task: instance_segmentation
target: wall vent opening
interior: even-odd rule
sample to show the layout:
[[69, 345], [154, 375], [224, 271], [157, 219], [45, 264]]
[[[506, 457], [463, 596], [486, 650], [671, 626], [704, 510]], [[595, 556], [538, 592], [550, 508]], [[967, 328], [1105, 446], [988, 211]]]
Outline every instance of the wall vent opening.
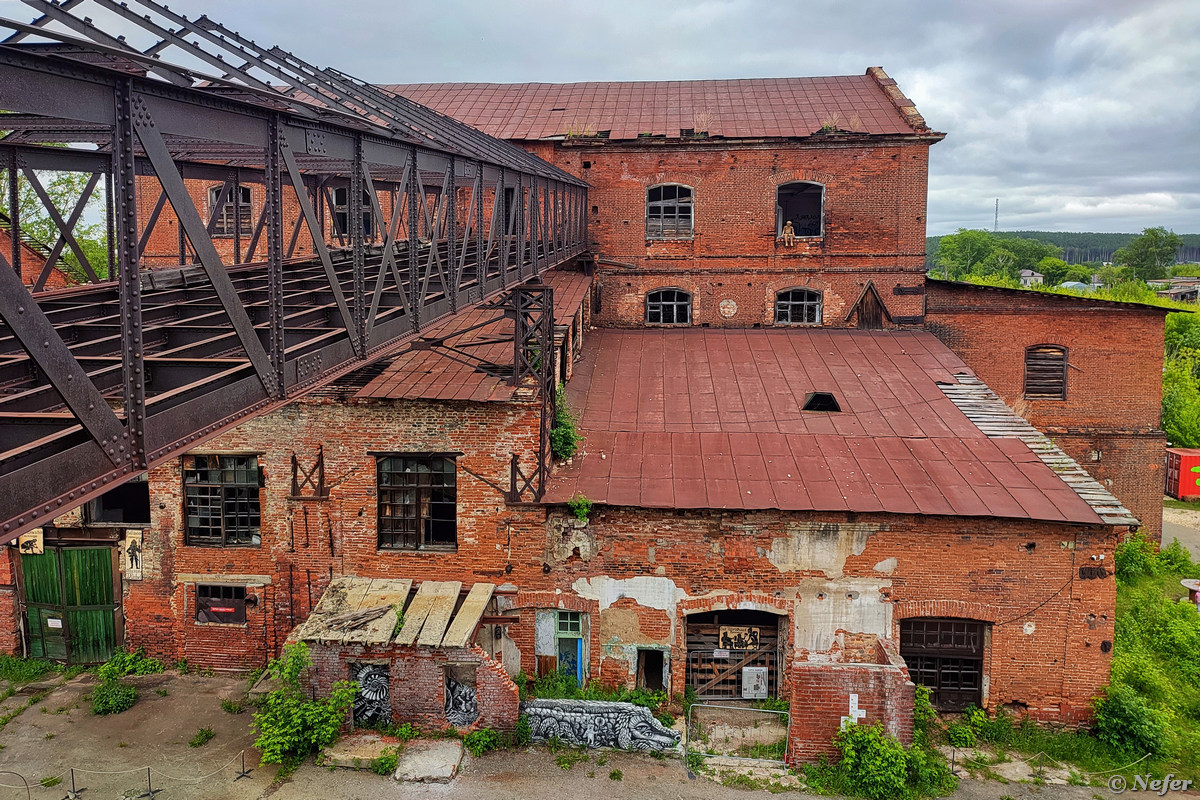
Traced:
[[841, 412], [840, 406], [832, 393], [824, 392], [811, 392], [806, 395], [802, 410], [806, 411], [829, 412]]

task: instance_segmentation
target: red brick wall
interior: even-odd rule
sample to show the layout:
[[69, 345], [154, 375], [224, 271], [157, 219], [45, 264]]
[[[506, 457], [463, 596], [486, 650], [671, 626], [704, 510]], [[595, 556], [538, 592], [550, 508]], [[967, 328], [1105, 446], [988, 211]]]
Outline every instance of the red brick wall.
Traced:
[[0, 624], [0, 653], [9, 654], [20, 654], [22, 647], [19, 624], [18, 600], [16, 582], [15, 547], [3, 547], [4, 552], [0, 559], [0, 620], [11, 621], [15, 624]]
[[[1129, 507], [1155, 539], [1161, 535], [1161, 505], [1165, 438], [1161, 430], [1161, 374], [1163, 362], [1163, 311], [1099, 302], [1092, 303], [1038, 292], [998, 291], [930, 281], [927, 288], [926, 327], [958, 354], [1006, 403], [1048, 435]], [[1070, 348], [1066, 400], [1027, 399], [1023, 396], [1025, 348], [1039, 344], [1059, 344]]]
[[[45, 263], [46, 258], [22, 242], [21, 247], [21, 274], [23, 284], [31, 288], [37, 279]], [[70, 282], [66, 274], [59, 269], [55, 268], [51, 270], [43, 289], [53, 289], [67, 286]], [[12, 252], [12, 239], [9, 230], [0, 229], [0, 255], [11, 268]], [[52, 246], [54, 242], [49, 242], [46, 247]]]
[[[641, 325], [645, 292], [672, 285], [695, 292], [694, 323], [717, 326], [747, 327], [772, 324], [774, 295], [780, 289], [807, 286], [825, 293], [825, 325], [842, 326], [867, 280], [874, 281], [891, 315], [919, 316], [922, 305], [919, 295], [892, 295], [894, 286], [920, 286], [923, 276], [928, 143], [897, 140], [886, 142], [732, 144], [624, 143], [599, 146], [570, 143], [525, 143], [528, 149], [589, 182], [589, 242], [599, 258], [633, 265], [633, 269], [600, 262], [601, 309], [597, 325]], [[796, 180], [825, 184], [825, 236], [799, 239], [791, 249], [775, 238], [776, 187]], [[661, 183], [682, 183], [694, 189], [694, 238], [689, 241], [650, 241], [645, 238], [646, 190]], [[734, 300], [738, 310], [727, 317], [718, 308], [724, 300]]]
[[[183, 656], [200, 665], [231, 670], [259, 666], [279, 649], [289, 630], [305, 619], [333, 575], [458, 580], [468, 585], [481, 580], [497, 583], [541, 574], [542, 538], [526, 534], [544, 521], [544, 513], [533, 507], [508, 507], [499, 492], [466, 472], [467, 468], [506, 487], [510, 453], [517, 452], [527, 473], [535, 464], [539, 417], [535, 404], [428, 403], [415, 401], [331, 403], [315, 400], [300, 402], [249, 422], [204, 445], [204, 453], [258, 453], [263, 472], [261, 546], [225, 549], [184, 545], [182, 473], [178, 459], [150, 472], [153, 524], [146, 533], [144, 579], [126, 582], [127, 637], [132, 646], [144, 645], [151, 654], [172, 660]], [[376, 533], [376, 452], [459, 452], [458, 493], [458, 552], [379, 551]], [[249, 582], [260, 603], [248, 610], [246, 625], [195, 624], [195, 576], [213, 576], [202, 582], [220, 582], [220, 575]], [[289, 500], [292, 452], [309, 468], [323, 442], [328, 500]]]
[[426, 730], [443, 730], [452, 727], [445, 718], [445, 668], [447, 664], [478, 663], [476, 674], [479, 717], [473, 724], [457, 729], [462, 732], [485, 728], [506, 732], [515, 728], [519, 707], [518, 688], [500, 666], [494, 662], [477, 646], [461, 648], [428, 648], [394, 645], [386, 647], [366, 647], [362, 645], [340, 645], [309, 644], [312, 667], [309, 682], [319, 695], [329, 695], [334, 682], [348, 679], [350, 662], [377, 660], [389, 660], [390, 694], [394, 722], [411, 722]]
[[815, 763], [821, 756], [837, 758], [838, 752], [832, 740], [839, 730], [843, 718], [852, 714], [852, 698], [860, 715], [856, 724], [869, 725], [881, 722], [885, 730], [908, 746], [912, 740], [914, 686], [908, 679], [907, 670], [897, 665], [851, 664], [830, 664], [798, 662], [791, 666], [790, 677], [793, 688], [791, 699], [791, 720], [787, 756], [789, 763]]

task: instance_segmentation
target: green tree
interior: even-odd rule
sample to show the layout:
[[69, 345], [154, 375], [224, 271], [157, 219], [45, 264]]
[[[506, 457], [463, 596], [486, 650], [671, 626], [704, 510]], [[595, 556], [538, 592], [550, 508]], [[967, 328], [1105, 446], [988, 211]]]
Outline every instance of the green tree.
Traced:
[[1181, 237], [1162, 227], [1144, 229], [1142, 234], [1125, 247], [1119, 248], [1113, 255], [1114, 263], [1129, 266], [1140, 280], [1164, 279], [1175, 263], [1177, 252], [1182, 243]]
[[957, 279], [970, 272], [977, 265], [989, 256], [996, 249], [996, 239], [989, 232], [982, 230], [971, 230], [960, 228], [956, 233], [942, 237], [933, 258], [935, 265], [941, 269], [943, 276], [948, 279]]
[[1010, 264], [1010, 274], [1015, 278], [1021, 270], [1037, 270], [1038, 265], [1044, 258], [1059, 258], [1062, 254], [1062, 249], [1056, 245], [1030, 238], [1012, 237], [996, 238], [996, 247], [1010, 254], [1011, 258], [1006, 262]]
[[1100, 267], [1097, 271], [1100, 281], [1105, 287], [1110, 288], [1137, 280], [1136, 276], [1129, 267], [1108, 265]]
[[[99, 185], [89, 199], [82, 216], [73, 229], [73, 234], [90, 265], [101, 280], [108, 278], [108, 253], [107, 232], [102, 221], [106, 212], [103, 190]], [[18, 208], [22, 234], [28, 236], [47, 250], [52, 248], [59, 238], [59, 230], [28, 180], [18, 180]], [[36, 174], [59, 214], [64, 220], [68, 218], [87, 185], [90, 175], [86, 173], [55, 171], [43, 171]], [[58, 266], [75, 280], [81, 282], [86, 281], [87, 277], [78, 258], [70, 247], [64, 247]], [[8, 176], [5, 172], [0, 178], [0, 212], [10, 217], [8, 205]]]
[[1059, 258], [1051, 256], [1046, 256], [1041, 259], [1035, 268], [1037, 272], [1043, 274], [1046, 284], [1056, 285], [1066, 280], [1070, 267], [1067, 262]]

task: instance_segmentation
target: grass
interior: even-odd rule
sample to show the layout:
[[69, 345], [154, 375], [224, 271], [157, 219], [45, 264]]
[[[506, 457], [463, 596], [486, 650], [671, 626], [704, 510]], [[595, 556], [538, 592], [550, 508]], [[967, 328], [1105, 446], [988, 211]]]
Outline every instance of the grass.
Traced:
[[197, 748], [206, 744], [214, 738], [215, 734], [212, 728], [205, 727], [199, 729], [189, 742], [189, 747], [193, 748]]
[[49, 673], [58, 673], [63, 671], [62, 666], [49, 661], [31, 658], [25, 658], [9, 655], [0, 655], [0, 680], [8, 681], [16, 685], [23, 685], [40, 679]]
[[1163, 498], [1163, 504], [1164, 508], [1195, 511], [1200, 511], [1200, 502], [1196, 502], [1182, 501], [1171, 498]]
[[223, 698], [221, 701], [221, 707], [224, 712], [231, 714], [242, 714], [246, 707], [245, 701], [228, 698]]

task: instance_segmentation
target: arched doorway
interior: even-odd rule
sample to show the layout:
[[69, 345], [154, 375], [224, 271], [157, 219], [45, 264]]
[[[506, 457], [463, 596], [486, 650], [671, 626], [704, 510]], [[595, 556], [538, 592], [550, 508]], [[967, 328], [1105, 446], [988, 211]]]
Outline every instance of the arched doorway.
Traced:
[[762, 610], [735, 610], [731, 609], [688, 615], [686, 619], [686, 686], [694, 690], [698, 700], [733, 700], [777, 697], [780, 685], [780, 615]]

